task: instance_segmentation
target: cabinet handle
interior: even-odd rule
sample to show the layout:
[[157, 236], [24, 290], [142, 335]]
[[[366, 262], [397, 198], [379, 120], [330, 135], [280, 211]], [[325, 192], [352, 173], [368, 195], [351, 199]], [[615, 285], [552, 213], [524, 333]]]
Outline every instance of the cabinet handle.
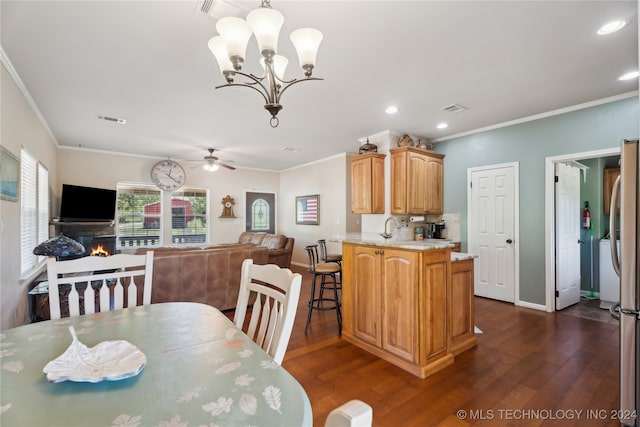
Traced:
[[384, 254], [384, 250], [380, 250], [380, 255], [383, 255]]
[[377, 255], [379, 254], [379, 251], [377, 250], [375, 250], [374, 254]]

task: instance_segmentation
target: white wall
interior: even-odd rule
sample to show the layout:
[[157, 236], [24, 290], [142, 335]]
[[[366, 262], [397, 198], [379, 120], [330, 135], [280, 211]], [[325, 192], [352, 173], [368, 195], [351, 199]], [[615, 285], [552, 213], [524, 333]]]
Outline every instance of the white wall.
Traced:
[[[0, 72], [0, 143], [19, 159], [22, 147], [48, 168], [50, 189], [54, 189], [57, 184], [56, 143], [50, 136], [3, 63]], [[28, 282], [21, 282], [20, 271], [20, 203], [0, 200], [0, 331], [25, 323], [28, 313], [27, 300]]]
[[[191, 168], [195, 164], [178, 160], [186, 172], [185, 186], [210, 189], [211, 244], [236, 242], [241, 232], [245, 230], [245, 191], [278, 193], [280, 178], [278, 172], [243, 169], [232, 171], [222, 168], [214, 172], [207, 172], [201, 167]], [[58, 185], [56, 189], [57, 198], [56, 209], [51, 213], [54, 217], [59, 215], [59, 200], [62, 183], [114, 189], [118, 183], [130, 183], [151, 184], [150, 171], [154, 164], [162, 159], [149, 158], [73, 149], [60, 149], [58, 160], [59, 164]], [[228, 194], [235, 200], [234, 213], [237, 219], [221, 219], [222, 207], [221, 200]]]
[[[358, 231], [358, 216], [351, 214], [350, 175], [350, 167], [348, 154], [344, 153], [335, 156], [287, 170], [282, 172], [280, 178], [280, 195], [278, 219], [279, 223], [279, 232], [295, 238], [294, 252], [292, 258], [292, 264], [307, 266], [308, 260], [307, 255], [303, 248], [307, 245], [317, 243], [318, 239], [326, 239], [328, 251], [332, 253], [341, 253], [341, 245], [328, 241], [333, 236], [347, 232]], [[314, 195], [319, 194], [320, 215], [319, 220], [319, 225], [297, 225], [295, 219], [295, 198], [299, 196]]]

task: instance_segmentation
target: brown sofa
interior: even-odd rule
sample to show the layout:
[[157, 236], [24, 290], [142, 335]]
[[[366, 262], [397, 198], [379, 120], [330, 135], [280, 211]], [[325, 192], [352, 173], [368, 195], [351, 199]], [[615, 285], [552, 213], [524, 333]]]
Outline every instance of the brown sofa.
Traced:
[[235, 308], [238, 297], [242, 262], [246, 259], [253, 259], [255, 264], [268, 264], [268, 248], [251, 244], [223, 244], [201, 248], [177, 248], [171, 247], [143, 249], [138, 249], [136, 253], [144, 253], [148, 250], [154, 250], [154, 266], [152, 286], [152, 303], [180, 301], [185, 302], [198, 302], [207, 304], [222, 310]]
[[249, 243], [256, 246], [268, 248], [268, 263], [277, 265], [284, 268], [290, 268], [292, 254], [295, 240], [296, 239], [279, 234], [275, 234], [252, 232], [244, 232], [240, 234], [239, 243]]

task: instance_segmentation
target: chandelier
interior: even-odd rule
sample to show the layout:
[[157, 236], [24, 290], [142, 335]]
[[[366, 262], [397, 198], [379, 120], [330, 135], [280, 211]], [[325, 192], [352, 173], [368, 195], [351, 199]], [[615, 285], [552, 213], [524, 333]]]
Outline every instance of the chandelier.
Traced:
[[[271, 8], [270, 0], [262, 0], [261, 6], [248, 14], [246, 20], [235, 17], [220, 18], [215, 26], [218, 34], [209, 40], [208, 45], [214, 56], [227, 83], [216, 88], [239, 86], [251, 88], [259, 92], [265, 100], [264, 108], [271, 114], [270, 125], [274, 128], [278, 126], [277, 114], [283, 108], [280, 102], [281, 96], [287, 88], [299, 82], [323, 79], [311, 77], [315, 64], [318, 48], [323, 37], [321, 32], [312, 28], [301, 28], [291, 33], [290, 38], [297, 52], [300, 65], [304, 71], [305, 78], [285, 80], [284, 74], [288, 61], [286, 57], [277, 54], [277, 46], [279, 33], [284, 21], [283, 14]], [[259, 76], [242, 71], [248, 40], [255, 34], [262, 57], [259, 61], [263, 68], [263, 74]], [[236, 74], [248, 79], [244, 82], [234, 82]]]

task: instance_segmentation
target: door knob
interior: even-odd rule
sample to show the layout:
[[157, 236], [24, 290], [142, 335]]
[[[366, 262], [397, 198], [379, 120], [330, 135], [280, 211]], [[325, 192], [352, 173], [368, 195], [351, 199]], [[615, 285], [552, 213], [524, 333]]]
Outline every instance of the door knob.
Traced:
[[513, 243], [513, 240], [511, 239], [508, 239], [507, 238], [506, 243], [510, 244]]

